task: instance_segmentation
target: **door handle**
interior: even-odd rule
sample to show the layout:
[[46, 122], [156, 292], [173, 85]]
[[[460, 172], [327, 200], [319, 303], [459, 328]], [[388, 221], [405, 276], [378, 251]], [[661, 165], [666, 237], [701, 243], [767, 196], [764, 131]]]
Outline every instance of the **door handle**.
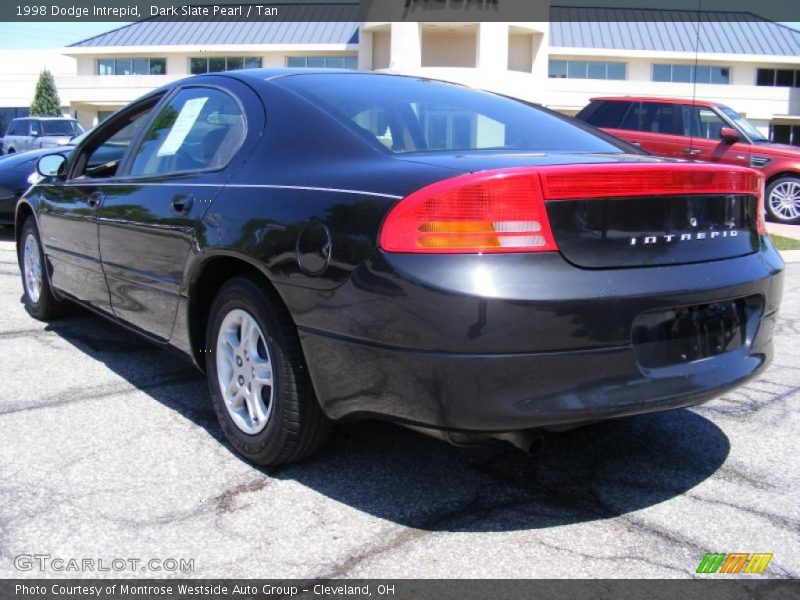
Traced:
[[638, 148], [641, 148], [641, 142], [635, 141], [631, 141], [630, 144]]
[[702, 151], [698, 149], [696, 149], [686, 148], [685, 150], [684, 148], [684, 153], [688, 156], [697, 156], [701, 155]]
[[187, 215], [192, 209], [194, 201], [194, 195], [190, 193], [180, 193], [173, 197], [171, 202], [173, 211], [177, 214], [183, 216]]
[[90, 194], [87, 200], [87, 203], [90, 208], [96, 208], [103, 202], [104, 198], [104, 194], [100, 191], [95, 191]]

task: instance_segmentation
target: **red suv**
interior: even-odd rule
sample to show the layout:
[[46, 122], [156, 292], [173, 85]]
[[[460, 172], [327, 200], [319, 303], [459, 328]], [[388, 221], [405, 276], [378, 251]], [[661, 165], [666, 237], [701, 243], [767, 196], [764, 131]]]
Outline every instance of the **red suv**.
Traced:
[[800, 223], [800, 147], [772, 143], [741, 115], [727, 106], [714, 102], [642, 97], [603, 97], [594, 99], [578, 113], [577, 118], [656, 155], [686, 159], [748, 166], [761, 170], [766, 176], [766, 210], [771, 220], [789, 224]]

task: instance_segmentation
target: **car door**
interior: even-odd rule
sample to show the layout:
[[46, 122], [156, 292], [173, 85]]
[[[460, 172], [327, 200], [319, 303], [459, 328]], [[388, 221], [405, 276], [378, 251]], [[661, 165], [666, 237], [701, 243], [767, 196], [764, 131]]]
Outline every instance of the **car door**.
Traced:
[[722, 127], [731, 127], [712, 107], [693, 105], [684, 105], [682, 108], [685, 131], [691, 143], [685, 148], [686, 156], [692, 160], [748, 166], [750, 165], [750, 146], [744, 142], [732, 142], [723, 140], [720, 135]]
[[98, 215], [104, 192], [115, 180], [116, 171], [136, 130], [152, 109], [158, 98], [151, 98], [142, 103], [138, 103], [112, 120], [105, 122], [75, 150], [69, 162], [64, 180], [46, 181], [36, 186], [39, 197], [39, 224], [45, 249], [52, 266], [52, 281], [55, 287], [100, 310], [111, 312], [108, 288], [100, 257], [98, 238]]
[[28, 128], [23, 143], [24, 151], [32, 150], [38, 147], [38, 141], [42, 134], [42, 129], [40, 121], [34, 119], [28, 120]]
[[[196, 245], [203, 215], [224, 185], [227, 166], [242, 145], [246, 130], [246, 121], [241, 102], [231, 90], [199, 84], [182, 86], [166, 99], [136, 143], [136, 149], [126, 162], [121, 179], [105, 190], [99, 223], [99, 241], [104, 271], [108, 280], [112, 307], [117, 317], [161, 340], [170, 338], [182, 289], [184, 267], [191, 248]], [[231, 80], [227, 86], [239, 88], [237, 94], [254, 93], [245, 86]]]
[[25, 152], [25, 143], [29, 129], [29, 119], [22, 119], [13, 121], [9, 132], [8, 141], [6, 145], [6, 150], [12, 150], [15, 152]]
[[631, 143], [658, 156], [684, 158], [683, 150], [688, 140], [684, 139], [681, 120], [680, 105], [671, 103], [651, 102], [641, 102], [633, 105], [623, 120], [621, 128], [631, 131], [627, 137]]

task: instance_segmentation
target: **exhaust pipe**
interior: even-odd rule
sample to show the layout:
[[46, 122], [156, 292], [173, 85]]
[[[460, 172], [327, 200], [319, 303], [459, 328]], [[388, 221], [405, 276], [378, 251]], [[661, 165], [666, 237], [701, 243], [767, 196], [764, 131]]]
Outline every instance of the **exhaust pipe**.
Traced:
[[532, 457], [541, 452], [545, 444], [545, 438], [541, 431], [537, 430], [525, 430], [496, 434], [491, 434], [492, 438], [508, 442], [528, 455]]
[[542, 431], [537, 429], [498, 433], [479, 433], [448, 431], [406, 424], [402, 424], [407, 428], [415, 431], [447, 442], [455, 446], [473, 446], [491, 439], [501, 440], [509, 443], [522, 451], [529, 456], [535, 456], [542, 450], [545, 444], [545, 439]]

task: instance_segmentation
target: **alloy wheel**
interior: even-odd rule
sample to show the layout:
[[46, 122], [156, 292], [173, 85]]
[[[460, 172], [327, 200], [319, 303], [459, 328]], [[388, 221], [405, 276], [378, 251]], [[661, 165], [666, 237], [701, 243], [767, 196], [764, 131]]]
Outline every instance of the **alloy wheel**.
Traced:
[[800, 217], [800, 182], [792, 181], [786, 181], [774, 187], [769, 198], [769, 205], [772, 212], [776, 217], [782, 220], [793, 220]]
[[41, 255], [38, 241], [33, 233], [28, 233], [25, 240], [23, 251], [23, 261], [24, 279], [26, 292], [31, 302], [35, 304], [38, 303], [41, 293], [42, 287], [42, 280]]
[[266, 337], [256, 319], [247, 311], [240, 309], [233, 309], [225, 316], [217, 334], [216, 353], [216, 361], [218, 385], [227, 410], [234, 424], [245, 433], [253, 435], [263, 430], [269, 419], [272, 411], [274, 391], [272, 362]]

